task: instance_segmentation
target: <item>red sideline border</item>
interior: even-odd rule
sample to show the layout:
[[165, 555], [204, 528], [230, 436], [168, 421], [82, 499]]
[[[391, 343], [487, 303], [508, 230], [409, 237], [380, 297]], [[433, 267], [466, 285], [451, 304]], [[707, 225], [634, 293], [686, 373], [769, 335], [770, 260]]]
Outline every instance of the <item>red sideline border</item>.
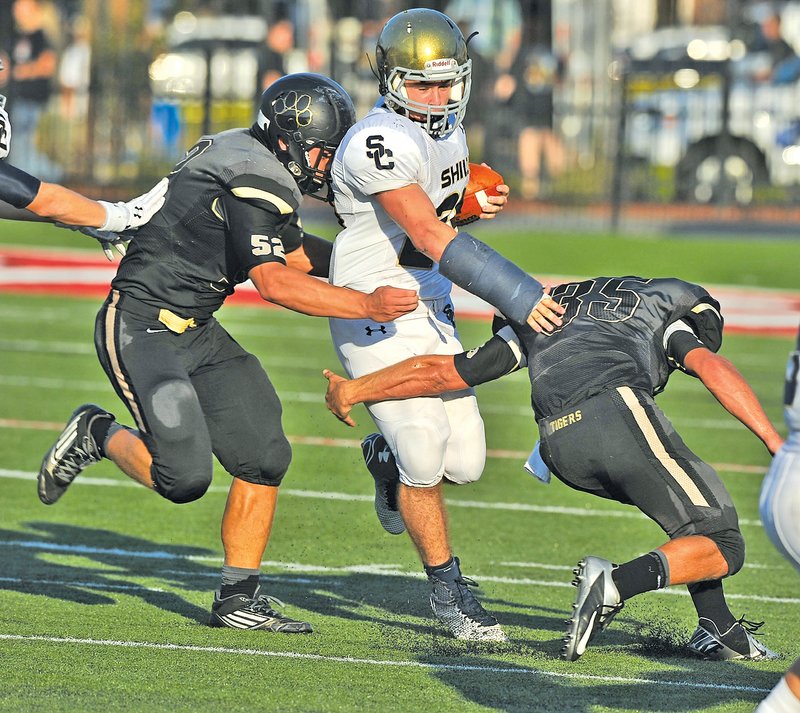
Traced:
[[[7, 248], [0, 248], [0, 292], [15, 293], [104, 298], [116, 270], [116, 263], [107, 262], [102, 255], [83, 251], [59, 251]], [[724, 286], [710, 287], [711, 292], [721, 303], [726, 322], [726, 331], [747, 334], [782, 336], [796, 335], [800, 321], [800, 291], [773, 290]], [[460, 318], [488, 320], [494, 311], [488, 304], [458, 288], [454, 288], [454, 297]], [[240, 285], [225, 304], [260, 305], [269, 308], [276, 308], [262, 300], [250, 282]], [[539, 275], [536, 277], [546, 284], [555, 284], [572, 278], [563, 276]]]

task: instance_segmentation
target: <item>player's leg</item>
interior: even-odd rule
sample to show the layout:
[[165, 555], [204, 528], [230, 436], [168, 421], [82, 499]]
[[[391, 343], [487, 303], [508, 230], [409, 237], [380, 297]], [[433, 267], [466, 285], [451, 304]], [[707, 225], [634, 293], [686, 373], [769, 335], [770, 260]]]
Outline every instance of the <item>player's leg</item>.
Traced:
[[284, 633], [309, 633], [312, 629], [310, 624], [292, 619], [275, 610], [276, 599], [260, 591], [261, 560], [271, 533], [279, 486], [291, 460], [291, 449], [281, 426], [282, 408], [275, 390], [257, 359], [243, 350], [222, 328], [215, 325], [215, 361], [193, 375], [192, 380], [201, 401], [211, 435], [213, 450], [223, 467], [233, 476], [221, 525], [224, 558], [220, 587], [215, 596], [210, 622], [212, 626], [273, 631]]
[[395, 457], [399, 474], [398, 502], [405, 526], [416, 548], [432, 587], [431, 606], [438, 619], [444, 623], [458, 639], [505, 641], [506, 637], [496, 619], [483, 608], [470, 589], [476, 583], [461, 574], [459, 559], [452, 553], [448, 531], [446, 510], [442, 495], [442, 480], [445, 474], [445, 453], [450, 432], [446, 408], [440, 399], [411, 399], [369, 405], [369, 410]]
[[486, 445], [484, 423], [479, 411], [475, 393], [471, 390], [456, 392], [443, 395], [442, 399], [450, 426], [451, 434], [447, 442], [445, 458], [445, 474], [446, 484], [464, 485], [477, 481], [482, 475], [486, 461]]
[[[187, 366], [179, 355], [175, 339], [187, 344], [202, 338], [202, 329], [180, 335], [164, 332], [155, 315], [147, 316], [147, 307], [138, 314], [118, 307], [119, 293], [113, 292], [98, 314], [95, 332], [95, 343], [100, 361], [115, 390], [133, 415], [138, 430], [124, 427], [109, 412], [89, 403], [79, 408], [43, 461], [39, 476], [40, 497], [45, 502], [54, 502], [86, 466], [105, 457], [114, 461], [126, 474], [172, 501], [180, 503], [197, 499], [206, 491], [211, 479], [211, 444], [198, 399], [188, 377]], [[128, 299], [127, 304], [138, 309], [140, 304]], [[155, 327], [159, 328], [156, 334], [146, 331]]]
[[[474, 582], [462, 576], [458, 559], [451, 553], [446, 512], [441, 490], [447, 452], [452, 433], [448, 414], [442, 399], [436, 397], [366, 404], [381, 433], [380, 437], [369, 436], [362, 445], [368, 465], [376, 484], [376, 509], [385, 528], [390, 531], [401, 532], [391, 514], [390, 495], [394, 487], [399, 512], [433, 586], [431, 603], [435, 613], [458, 638], [485, 640], [506, 640], [505, 636], [494, 618], [486, 612], [468, 588]], [[365, 320], [331, 320], [331, 334], [341, 362], [350, 376], [359, 376], [419, 353], [456, 353], [462, 350], [452, 322], [452, 307], [444, 301], [421, 303], [416, 311], [388, 325], [375, 325]], [[458, 478], [465, 481], [478, 478], [473, 468], [465, 468], [454, 460]]]
[[[579, 592], [566, 643], [566, 657], [572, 660], [580, 656], [594, 633], [605, 628], [627, 598], [675, 583], [714, 579], [739, 570], [743, 561], [744, 549], [733, 502], [715, 472], [688, 449], [648, 395], [625, 388], [595, 397], [569, 413], [555, 415], [547, 421], [561, 427], [549, 430], [546, 422], [539, 425], [543, 432], [543, 457], [556, 475], [574, 488], [634, 505], [659, 524], [671, 538], [669, 543], [619, 566], [596, 556], [583, 559], [576, 570]], [[724, 632], [737, 622], [729, 610], [707, 596], [705, 613], [711, 613]], [[742, 651], [751, 637], [739, 624], [732, 638], [741, 638]], [[585, 443], [593, 443], [592, 449], [585, 449]], [[573, 417], [580, 410], [580, 419]]]

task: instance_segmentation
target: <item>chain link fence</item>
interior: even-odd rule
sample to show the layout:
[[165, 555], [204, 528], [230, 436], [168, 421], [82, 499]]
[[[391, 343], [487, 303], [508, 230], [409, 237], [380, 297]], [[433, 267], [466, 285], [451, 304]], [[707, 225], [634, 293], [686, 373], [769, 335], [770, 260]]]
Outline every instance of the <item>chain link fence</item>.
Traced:
[[[607, 66], [582, 76], [568, 71], [556, 79], [545, 59], [534, 60], [519, 80], [531, 82], [529, 102], [501, 101], [476, 91], [466, 122], [474, 161], [485, 161], [505, 175], [518, 205], [524, 205], [539, 221], [552, 216], [554, 225], [579, 215], [600, 228], [719, 221], [739, 226], [750, 220], [783, 223], [794, 219], [800, 190], [800, 82], [796, 76], [779, 84], [748, 81], [729, 56], [723, 60], [693, 59], [689, 54], [659, 51], [644, 60], [632, 54], [614, 55], [609, 45], [593, 55]], [[58, 179], [91, 193], [128, 195], [157, 181], [202, 134], [251, 124], [261, 87], [260, 64], [268, 23], [263, 15], [201, 15], [179, 12], [159, 34], [149, 34], [145, 3], [86, 0], [79, 7], [92, 32], [72, 32], [71, 43], [84, 42], [91, 59], [86, 76], [68, 85], [62, 80], [47, 105], [36, 132], [37, 146], [58, 169]], [[333, 17], [327, 3], [309, 0], [306, 30], [285, 63], [289, 72], [310, 69], [332, 75], [353, 95], [361, 116], [376, 98], [376, 85], [365, 53], [372, 49], [381, 18]], [[549, 101], [549, 121], [533, 121], [539, 101]], [[537, 92], [545, 74], [550, 96]], [[65, 39], [60, 59], [69, 57]], [[13, 85], [5, 89], [13, 106]], [[0, 42], [11, 42], [7, 29]], [[672, 49], [682, 44], [673, 38]]]

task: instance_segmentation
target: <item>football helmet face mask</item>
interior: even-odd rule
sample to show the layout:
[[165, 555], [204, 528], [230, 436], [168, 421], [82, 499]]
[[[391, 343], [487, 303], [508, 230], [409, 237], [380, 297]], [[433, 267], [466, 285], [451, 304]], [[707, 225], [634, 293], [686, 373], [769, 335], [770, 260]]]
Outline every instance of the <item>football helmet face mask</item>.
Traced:
[[355, 110], [351, 98], [339, 84], [321, 75], [309, 73], [298, 73], [284, 76], [269, 86], [262, 95], [257, 119], [252, 128], [254, 135], [271, 150], [292, 175], [302, 193], [330, 203], [333, 199], [330, 183], [330, 168], [335, 151], [347, 131], [355, 122]]
[[[471, 61], [468, 56], [467, 44], [460, 30], [450, 18], [435, 10], [418, 8], [400, 12], [388, 21], [379, 35], [376, 48], [376, 59], [380, 93], [384, 96], [387, 107], [396, 112], [407, 115], [423, 124], [425, 131], [434, 138], [444, 138], [453, 132], [463, 120], [471, 90]], [[423, 82], [451, 82], [449, 101], [444, 105], [428, 105], [410, 100], [405, 86], [406, 81]]]

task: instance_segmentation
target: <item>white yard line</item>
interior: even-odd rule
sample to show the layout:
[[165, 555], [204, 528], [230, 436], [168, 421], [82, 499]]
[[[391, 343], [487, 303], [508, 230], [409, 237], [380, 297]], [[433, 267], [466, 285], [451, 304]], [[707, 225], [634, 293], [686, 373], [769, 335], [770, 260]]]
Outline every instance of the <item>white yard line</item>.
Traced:
[[[644, 514], [632, 508], [623, 510], [599, 509], [558, 506], [544, 506], [527, 503], [513, 503], [476, 501], [447, 498], [447, 507], [460, 507], [476, 509], [525, 512], [582, 517], [603, 517], [644, 520], [648, 519]], [[281, 487], [281, 496], [286, 496], [328, 500], [362, 502], [373, 502], [374, 495], [344, 493], [340, 492], [293, 489]], [[136, 488], [142, 487], [131, 480], [83, 476], [75, 480], [73, 486], [90, 486]], [[32, 472], [0, 468], [0, 478], [18, 479], [31, 481], [36, 479], [37, 474]], [[761, 527], [761, 521], [743, 518], [739, 520], [740, 525]], [[211, 486], [207, 492], [216, 493], [228, 493], [228, 486]]]
[[681, 688], [743, 692], [766, 693], [771, 689], [757, 687], [701, 682], [664, 680], [632, 677], [606, 676], [548, 671], [527, 666], [484, 666], [460, 664], [444, 664], [405, 660], [387, 660], [305, 653], [190, 645], [123, 640], [100, 640], [84, 638], [6, 634], [0, 634], [1, 640], [123, 648], [163, 650], [190, 653], [204, 653], [288, 659], [357, 665], [419, 669], [433, 671], [466, 672], [539, 676], [572, 680], [630, 684], [650, 684]]

